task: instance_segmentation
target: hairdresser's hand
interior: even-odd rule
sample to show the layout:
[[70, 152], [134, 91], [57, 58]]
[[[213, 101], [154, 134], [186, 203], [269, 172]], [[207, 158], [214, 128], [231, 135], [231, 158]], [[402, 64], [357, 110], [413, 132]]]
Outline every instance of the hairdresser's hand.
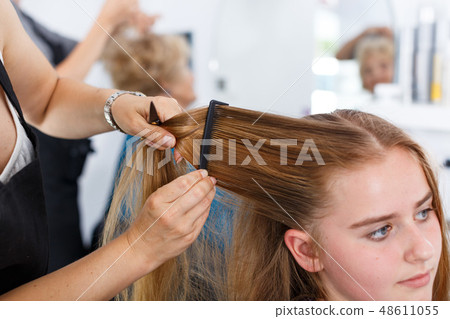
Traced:
[[151, 31], [151, 29], [156, 22], [160, 17], [160, 15], [148, 15], [141, 11], [140, 11], [135, 14], [130, 23], [139, 33], [143, 34]]
[[374, 35], [383, 36], [388, 38], [393, 39], [393, 33], [391, 29], [387, 27], [371, 27], [366, 29], [358, 35], [343, 45], [336, 54], [336, 58], [340, 60], [353, 59], [354, 55], [355, 48], [359, 42], [361, 40], [365, 37], [370, 35]]
[[148, 97], [144, 98], [128, 94], [124, 94], [115, 101], [111, 108], [111, 112], [117, 125], [126, 133], [128, 134], [145, 138], [148, 145], [161, 150], [174, 147], [176, 142], [175, 137], [160, 126], [152, 125], [148, 123], [150, 106], [150, 102], [153, 101], [157, 112], [162, 123], [183, 111], [175, 99], [163, 97]]
[[134, 251], [143, 256], [143, 262], [152, 269], [177, 256], [187, 249], [197, 238], [209, 214], [210, 206], [215, 194], [215, 179], [207, 176], [207, 170], [199, 170], [180, 177], [159, 189], [148, 198], [140, 214], [128, 232], [128, 240]]
[[100, 13], [97, 20], [99, 24], [109, 32], [113, 32], [116, 28], [125, 23], [129, 22], [140, 12], [138, 0], [106, 0]]

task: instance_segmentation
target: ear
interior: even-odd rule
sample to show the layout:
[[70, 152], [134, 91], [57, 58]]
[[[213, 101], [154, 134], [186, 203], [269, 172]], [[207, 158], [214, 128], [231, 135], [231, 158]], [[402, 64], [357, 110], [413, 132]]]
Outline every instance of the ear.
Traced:
[[314, 243], [311, 237], [306, 232], [295, 229], [289, 229], [284, 236], [284, 240], [286, 245], [295, 259], [298, 264], [304, 269], [309, 272], [317, 272], [323, 270], [323, 265], [320, 260], [315, 251], [314, 247]]

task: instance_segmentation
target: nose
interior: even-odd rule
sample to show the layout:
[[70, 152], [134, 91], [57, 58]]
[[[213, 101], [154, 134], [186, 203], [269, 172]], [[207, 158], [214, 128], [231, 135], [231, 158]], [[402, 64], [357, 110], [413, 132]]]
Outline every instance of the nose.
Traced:
[[435, 252], [435, 249], [431, 243], [423, 233], [417, 226], [413, 226], [407, 229], [408, 235], [408, 241], [407, 248], [405, 252], [405, 260], [410, 263], [417, 263], [424, 262], [432, 258]]
[[384, 83], [389, 82], [388, 79], [387, 72], [380, 67], [378, 68], [376, 68], [373, 73], [373, 77], [374, 81], [376, 84], [380, 83]]

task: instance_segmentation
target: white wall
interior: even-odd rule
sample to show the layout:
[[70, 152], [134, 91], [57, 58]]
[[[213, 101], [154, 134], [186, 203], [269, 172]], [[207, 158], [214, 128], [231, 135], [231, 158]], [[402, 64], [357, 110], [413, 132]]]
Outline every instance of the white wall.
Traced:
[[219, 98], [234, 105], [258, 110], [295, 116], [309, 112], [312, 87], [312, 78], [311, 65], [313, 57], [314, 29], [313, 31], [315, 1], [277, 0], [259, 0], [255, 6], [255, 0], [228, 0], [221, 3], [221, 14], [218, 18], [217, 41], [213, 42], [214, 46], [213, 58], [217, 63], [217, 69], [214, 73], [215, 81], [222, 79], [226, 88], [222, 91], [216, 87]]
[[[263, 110], [267, 110], [272, 105], [271, 112], [295, 115], [299, 115], [309, 108], [312, 85], [312, 78], [309, 68], [312, 61], [313, 47], [313, 19], [314, 1], [277, 0], [141, 0], [141, 6], [147, 12], [163, 15], [161, 19], [155, 27], [155, 32], [184, 32], [189, 31], [193, 33], [193, 66], [198, 99], [193, 106], [207, 105], [210, 99], [220, 99], [233, 105]], [[108, 133], [93, 138], [95, 153], [89, 157], [80, 185], [80, 200], [82, 216], [82, 231], [85, 242], [89, 241], [93, 225], [102, 216], [111, 187], [117, 157], [123, 137], [120, 133]], [[93, 23], [91, 17], [95, 17], [101, 9], [102, 0], [21, 0], [24, 10], [55, 31], [79, 40], [86, 34]], [[88, 77], [87, 82], [96, 86], [110, 87], [111, 83], [100, 65], [96, 65]], [[297, 83], [274, 104], [273, 103], [304, 71], [305, 73]], [[218, 79], [227, 79], [227, 90], [219, 90], [216, 85]], [[218, 61], [219, 69], [210, 68], [211, 61]]]
[[356, 36], [368, 27], [379, 26], [388, 26], [393, 27], [393, 18], [396, 12], [393, 8], [394, 3], [396, 0], [339, 0], [334, 10], [340, 18], [340, 33], [343, 35], [339, 42], [342, 44]]

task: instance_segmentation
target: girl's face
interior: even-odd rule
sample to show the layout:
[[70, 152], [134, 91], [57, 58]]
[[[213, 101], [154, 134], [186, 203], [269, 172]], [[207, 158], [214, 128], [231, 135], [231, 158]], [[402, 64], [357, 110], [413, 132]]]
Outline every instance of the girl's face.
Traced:
[[388, 54], [380, 53], [371, 53], [366, 56], [361, 63], [361, 76], [363, 84], [363, 87], [373, 93], [375, 85], [379, 83], [391, 83], [393, 79], [394, 74], [394, 70], [393, 59]]
[[403, 150], [397, 149], [388, 152], [386, 157], [380, 162], [371, 163], [358, 170], [344, 172], [337, 177], [331, 187], [331, 194], [332, 205], [325, 210], [325, 217], [319, 221], [318, 229], [321, 233], [321, 246], [329, 255], [322, 251], [320, 257], [323, 267], [319, 273], [330, 300], [397, 300], [431, 300], [433, 282], [436, 274], [442, 246], [440, 225], [432, 204], [432, 194], [422, 169], [410, 154]]

